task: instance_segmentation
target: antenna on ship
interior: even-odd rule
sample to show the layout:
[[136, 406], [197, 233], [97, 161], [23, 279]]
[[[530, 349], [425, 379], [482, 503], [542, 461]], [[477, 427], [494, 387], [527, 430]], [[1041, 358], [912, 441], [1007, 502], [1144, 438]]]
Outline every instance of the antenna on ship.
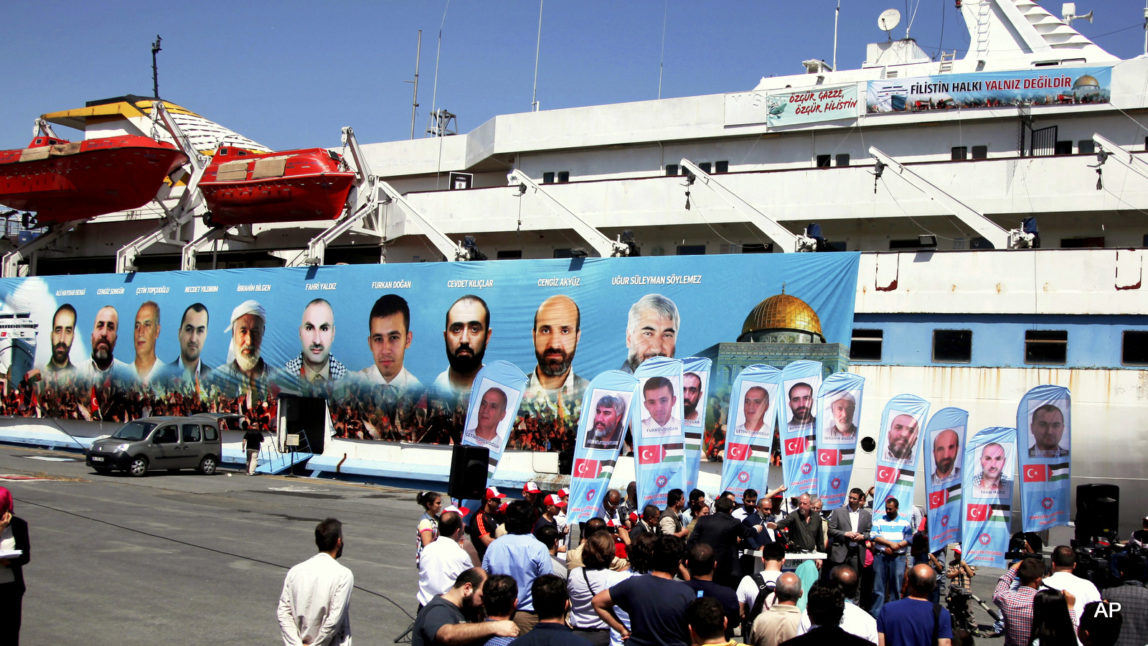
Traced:
[[418, 37], [416, 51], [416, 61], [413, 81], [406, 81], [414, 84], [413, 85], [412, 111], [410, 131], [410, 138], [414, 139], [418, 102], [418, 92], [419, 72], [421, 56], [421, 49], [422, 29], [418, 30]]
[[537, 89], [540, 51], [543, 8], [543, 0], [539, 0], [539, 15], [537, 35], [535, 64], [534, 69], [533, 90], [532, 94], [531, 111], [537, 111], [541, 108], [537, 98]]
[[151, 44], [152, 64], [153, 88], [153, 96], [157, 99], [159, 99], [158, 85], [158, 76], [157, 55], [161, 50], [161, 43], [162, 39], [160, 35], [157, 35], [155, 41]]

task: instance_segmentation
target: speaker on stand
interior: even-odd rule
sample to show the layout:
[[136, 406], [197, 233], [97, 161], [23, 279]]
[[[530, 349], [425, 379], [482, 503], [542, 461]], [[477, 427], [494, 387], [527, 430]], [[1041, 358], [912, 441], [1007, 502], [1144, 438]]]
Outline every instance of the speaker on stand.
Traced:
[[489, 450], [484, 447], [479, 447], [457, 444], [453, 446], [448, 492], [450, 497], [460, 500], [473, 500], [482, 501], [486, 493], [489, 457]]
[[1079, 546], [1092, 545], [1097, 538], [1105, 538], [1110, 540], [1117, 536], [1119, 527], [1119, 486], [1111, 484], [1083, 484], [1077, 486], [1075, 530], [1075, 539]]

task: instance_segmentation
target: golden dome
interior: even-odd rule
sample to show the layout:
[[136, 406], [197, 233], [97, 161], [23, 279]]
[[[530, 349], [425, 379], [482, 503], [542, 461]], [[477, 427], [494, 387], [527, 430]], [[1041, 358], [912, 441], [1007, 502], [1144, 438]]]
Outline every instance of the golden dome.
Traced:
[[1084, 88], [1093, 89], [1099, 89], [1099, 81], [1092, 76], [1086, 74], [1078, 78], [1073, 85], [1073, 89], [1076, 90]]
[[797, 330], [823, 336], [818, 315], [809, 305], [800, 299], [783, 293], [765, 299], [750, 312], [743, 324], [742, 335], [757, 331], [772, 330]]

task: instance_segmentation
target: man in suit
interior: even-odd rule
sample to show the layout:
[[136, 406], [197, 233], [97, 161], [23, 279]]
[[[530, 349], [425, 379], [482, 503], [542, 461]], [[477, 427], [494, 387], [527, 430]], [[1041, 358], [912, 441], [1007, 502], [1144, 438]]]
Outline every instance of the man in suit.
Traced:
[[713, 578], [714, 582], [735, 589], [741, 578], [740, 568], [737, 559], [737, 550], [741, 542], [751, 538], [764, 529], [755, 530], [731, 517], [731, 511], [735, 504], [731, 497], [720, 497], [715, 503], [716, 513], [699, 518], [687, 542], [687, 550], [697, 543], [704, 543], [710, 545], [716, 554], [717, 562]]
[[[852, 488], [849, 493], [847, 505], [833, 510], [828, 521], [829, 545], [829, 558], [833, 566], [843, 564], [848, 565], [856, 572], [861, 572], [864, 562], [863, 553], [865, 543], [872, 529], [872, 512], [864, 507], [865, 493], [859, 488]], [[830, 572], [833, 567], [823, 568], [823, 572]], [[853, 602], [859, 602], [856, 597]]]

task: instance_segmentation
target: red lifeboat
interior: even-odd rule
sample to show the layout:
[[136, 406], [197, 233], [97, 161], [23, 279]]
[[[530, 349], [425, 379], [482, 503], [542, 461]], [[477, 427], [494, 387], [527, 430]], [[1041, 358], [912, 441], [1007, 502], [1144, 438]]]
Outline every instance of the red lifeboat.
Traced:
[[326, 220], [336, 220], [342, 211], [355, 179], [355, 173], [347, 169], [339, 155], [326, 149], [318, 148], [266, 153], [255, 152], [231, 146], [222, 146], [216, 151], [198, 186], [210, 210], [209, 223], [214, 226], [227, 226], [239, 224]]
[[187, 156], [171, 144], [136, 135], [125, 135], [90, 139], [74, 143], [53, 136], [42, 135], [34, 138], [27, 148], [0, 151], [0, 204], [19, 210], [36, 212], [39, 223], [77, 220], [140, 207], [154, 198], [165, 179], [180, 166], [188, 162]]

